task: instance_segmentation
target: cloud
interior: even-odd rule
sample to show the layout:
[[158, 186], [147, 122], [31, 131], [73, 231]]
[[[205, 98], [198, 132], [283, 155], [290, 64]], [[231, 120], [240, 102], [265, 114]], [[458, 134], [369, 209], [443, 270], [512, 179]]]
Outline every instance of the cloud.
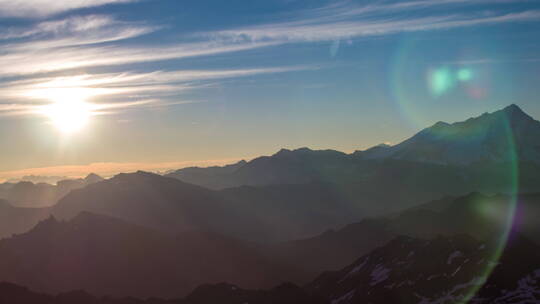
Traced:
[[92, 112], [96, 114], [108, 114], [112, 111], [130, 108], [139, 108], [168, 106], [195, 102], [191, 100], [179, 100], [178, 94], [184, 91], [208, 86], [208, 81], [215, 81], [220, 79], [245, 77], [259, 75], [318, 69], [318, 67], [308, 66], [292, 66], [286, 67], [257, 68], [228, 70], [183, 70], [159, 71], [140, 73], [132, 72], [93, 74], [81, 74], [77, 75], [34, 78], [12, 81], [0, 85], [0, 99], [9, 101], [9, 104], [0, 104], [0, 115], [32, 115], [42, 113], [42, 108], [55, 101], [56, 96], [75, 96], [89, 102]]
[[64, 19], [42, 22], [26, 28], [10, 28], [0, 31], [0, 38], [9, 42], [3, 44], [0, 54], [0, 77], [20, 76], [89, 67], [123, 65], [135, 63], [185, 58], [242, 51], [276, 44], [263, 42], [231, 43], [219, 41], [200, 41], [184, 43], [166, 44], [159, 46], [137, 45], [124, 46], [118, 42], [156, 31], [161, 27], [139, 23], [118, 21], [110, 16], [98, 15], [76, 16]]
[[159, 27], [136, 23], [119, 21], [109, 16], [103, 15], [72, 16], [65, 19], [42, 22], [26, 28], [15, 27], [7, 28], [0, 32], [0, 40], [5, 40], [9, 41], [2, 47], [6, 53], [22, 53], [30, 51], [38, 52], [41, 50], [50, 50], [56, 48], [79, 46], [124, 40], [153, 32], [159, 29]]
[[[95, 110], [110, 111], [138, 107], [146, 107], [194, 101], [179, 100], [178, 95], [184, 91], [211, 85], [208, 81], [273, 73], [279, 73], [312, 69], [312, 67], [274, 67], [228, 70], [191, 70], [89, 74], [79, 74], [81, 69], [102, 67], [106, 70], [114, 66], [128, 66], [132, 64], [210, 56], [278, 46], [290, 43], [306, 43], [387, 35], [403, 32], [442, 30], [464, 27], [540, 20], [540, 11], [533, 10], [507, 13], [492, 9], [490, 13], [469, 10], [465, 13], [453, 14], [446, 12], [421, 16], [409, 12], [430, 7], [483, 4], [485, 0], [424, 0], [415, 1], [375, 4], [360, 6], [348, 1], [333, 3], [327, 6], [304, 11], [288, 20], [217, 31], [196, 33], [179, 38], [177, 42], [152, 45], [142, 42], [125, 44], [125, 40], [158, 31], [162, 27], [139, 22], [125, 22], [106, 15], [87, 15], [37, 22], [26, 27], [14, 27], [0, 30], [0, 39], [4, 40], [0, 54], [0, 96], [5, 104], [0, 104], [0, 115], [21, 115], [32, 113], [32, 109], [43, 105], [43, 96], [53, 96], [63, 90], [73, 90], [103, 107]], [[70, 7], [84, 7], [125, 1], [89, 1], [75, 0], [68, 5], [51, 6], [50, 11], [66, 10]], [[25, 1], [14, 1], [10, 6], [23, 8]], [[28, 1], [37, 5], [36, 10], [47, 1]], [[70, 76], [50, 76], [59, 73]], [[509, 2], [500, 0], [496, 3]], [[5, 79], [21, 79], [15, 81]]]
[[58, 48], [53, 51], [46, 48], [35, 50], [7, 50], [0, 58], [0, 75], [9, 76], [31, 74], [49, 72], [86, 67], [124, 65], [134, 63], [186, 58], [242, 51], [274, 45], [277, 43], [259, 42], [225, 43], [210, 41], [179, 44], [159, 47], [144, 46], [134, 47], [103, 46], [71, 47]]
[[8, 27], [3, 29], [0, 33], [0, 39], [7, 39], [24, 38], [34, 36], [42, 36], [46, 34], [51, 34], [72, 33], [81, 34], [87, 31], [102, 28], [113, 25], [116, 23], [114, 19], [109, 16], [101, 15], [90, 15], [86, 16], [72, 17], [64, 19], [42, 22], [26, 27]]
[[493, 7], [499, 4], [513, 4], [521, 2], [532, 2], [529, 0], [418, 0], [416, 1], [400, 1], [392, 3], [382, 3], [378, 2], [361, 5], [354, 4], [350, 1], [336, 1], [329, 5], [307, 10], [304, 14], [307, 18], [297, 22], [313, 22], [313, 20], [318, 20], [318, 22], [347, 18], [351, 18], [377, 16], [381, 16], [385, 14], [392, 14], [404, 12], [416, 11], [426, 9], [436, 9], [442, 7], [446, 9], [459, 6], [471, 6], [488, 4]]
[[406, 32], [420, 31], [441, 30], [482, 25], [488, 25], [501, 23], [535, 21], [540, 20], [540, 11], [535, 10], [513, 13], [477, 16], [477, 14], [455, 14], [408, 18], [410, 17], [380, 16], [365, 16], [366, 12], [378, 11], [370, 7], [362, 9], [340, 9], [341, 14], [330, 14], [323, 18], [308, 18], [299, 21], [274, 23], [220, 31], [205, 34], [209, 37], [218, 38], [232, 41], [257, 42], [292, 43], [330, 41], [338, 39], [377, 36]]
[[[502, 23], [531, 21], [540, 19], [540, 12], [535, 10], [509, 13], [493, 13], [489, 15], [473, 11], [463, 14], [448, 14], [419, 17], [413, 14], [401, 14], [412, 10], [445, 5], [470, 5], [487, 2], [482, 0], [467, 1], [461, 0], [442, 0], [440, 1], [414, 1], [360, 6], [345, 2], [338, 2], [331, 5], [310, 10], [293, 17], [291, 21], [284, 21], [211, 32], [196, 33], [187, 37], [179, 37], [186, 42], [168, 43], [164, 42], [159, 45], [137, 44], [124, 45], [123, 40], [153, 33], [162, 27], [141, 23], [125, 22], [103, 15], [77, 16], [65, 19], [42, 22], [28, 29], [11, 28], [0, 32], [0, 38], [9, 39], [17, 38], [22, 39], [3, 45], [0, 55], [0, 77], [45, 73], [89, 67], [116, 66], [167, 60], [174, 60], [231, 53], [282, 45], [289, 43], [302, 43], [387, 35], [402, 32], [441, 30], [464, 27]], [[496, 3], [508, 1], [500, 0]], [[400, 14], [394, 14], [397, 10]]]
[[133, 2], [137, 0], [68, 0], [64, 1], [56, 0], [0, 0], [0, 16], [5, 17], [28, 17], [32, 18], [37, 17], [43, 17], [71, 10], [83, 8], [94, 7], [110, 4], [115, 4]]

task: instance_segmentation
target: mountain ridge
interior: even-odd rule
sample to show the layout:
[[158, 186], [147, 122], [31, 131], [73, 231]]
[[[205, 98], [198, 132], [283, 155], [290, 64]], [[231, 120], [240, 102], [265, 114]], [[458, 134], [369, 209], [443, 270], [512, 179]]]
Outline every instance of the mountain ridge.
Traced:
[[171, 297], [183, 296], [200, 284], [215, 283], [226, 281], [249, 288], [269, 288], [287, 279], [297, 280], [305, 275], [287, 265], [269, 260], [258, 253], [252, 245], [223, 235], [200, 231], [193, 231], [175, 235], [168, 235], [152, 229], [116, 218], [85, 212], [81, 213], [69, 220], [61, 220], [51, 216], [37, 224], [31, 231], [0, 241], [0, 281], [8, 281], [22, 284], [40, 292], [57, 293], [83, 289], [95, 295], [133, 296], [144, 297], [156, 296]]
[[[394, 146], [387, 147], [376, 153], [371, 153], [363, 156], [376, 159], [385, 158], [390, 158], [458, 165], [466, 165], [477, 162], [486, 161], [513, 161], [513, 153], [517, 154], [521, 161], [532, 161], [540, 164], [540, 145], [533, 140], [540, 135], [540, 122], [532, 118], [516, 105], [512, 104], [500, 110], [450, 124], [445, 122], [438, 122], [431, 126], [422, 130], [410, 138]], [[357, 155], [362, 156], [360, 151]]]

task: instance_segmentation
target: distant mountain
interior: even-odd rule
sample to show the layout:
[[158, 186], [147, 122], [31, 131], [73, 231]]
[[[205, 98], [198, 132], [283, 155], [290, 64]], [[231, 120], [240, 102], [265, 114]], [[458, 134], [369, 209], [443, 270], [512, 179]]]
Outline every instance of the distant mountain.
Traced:
[[518, 106], [512, 105], [504, 109], [454, 124], [439, 123], [420, 132], [411, 138], [395, 146], [383, 145], [349, 154], [331, 150], [314, 151], [304, 147], [293, 151], [284, 149], [273, 155], [261, 157], [227, 167], [180, 169], [166, 176], [214, 189], [238, 188], [244, 186], [264, 187], [279, 185], [297, 185], [318, 183], [328, 185], [340, 197], [339, 204], [346, 207], [342, 213], [358, 217], [371, 216], [403, 210], [421, 202], [431, 201], [449, 195], [459, 196], [475, 191], [485, 193], [540, 192], [540, 123], [526, 114]]
[[264, 235], [266, 227], [262, 227], [257, 219], [243, 212], [242, 208], [229, 203], [217, 192], [169, 178], [154, 174], [140, 171], [135, 173], [121, 174], [109, 179], [71, 192], [59, 201], [52, 209], [52, 214], [62, 219], [70, 219], [84, 211], [111, 216], [144, 226], [171, 233], [177, 233], [192, 230], [212, 231], [247, 238]]
[[55, 293], [82, 289], [96, 295], [135, 296], [141, 297], [158, 296], [167, 298], [183, 296], [198, 285], [205, 283], [217, 283], [226, 281], [248, 288], [267, 288], [276, 285], [285, 280], [297, 280], [300, 274], [289, 267], [272, 262], [258, 254], [251, 244], [245, 243], [217, 234], [202, 232], [187, 232], [175, 236], [163, 234], [156, 231], [105, 216], [82, 213], [68, 222], [59, 221], [52, 217], [39, 223], [36, 227], [27, 233], [0, 241], [0, 281], [13, 282], [41, 292]]
[[262, 234], [252, 239], [259, 242], [278, 241], [306, 238], [319, 234], [330, 228], [340, 227], [347, 223], [355, 222], [363, 218], [365, 213], [361, 206], [356, 206], [334, 185], [326, 183], [314, 182], [305, 184], [291, 184], [260, 186], [244, 186], [217, 191], [220, 196], [227, 200], [229, 207], [237, 210], [237, 214], [242, 214], [257, 220], [257, 224]]
[[466, 165], [479, 162], [511, 162], [517, 159], [523, 162], [531, 162], [540, 163], [540, 122], [534, 119], [525, 113], [516, 105], [511, 105], [493, 113], [486, 113], [480, 116], [461, 122], [450, 124], [443, 122], [439, 122], [429, 128], [423, 130], [411, 138], [395, 146], [389, 146], [357, 153], [359, 155], [370, 158], [388, 158], [424, 162], [430, 162], [443, 164]]
[[[342, 168], [348, 163], [348, 155], [344, 153], [332, 150], [326, 150], [316, 151], [306, 148], [301, 148], [294, 151], [283, 149], [271, 156], [265, 156], [257, 158], [248, 162], [241, 162], [227, 167], [195, 168], [181, 169], [166, 175], [175, 178], [191, 183], [214, 189], [220, 189], [245, 185], [249, 185], [296, 184], [308, 183], [314, 180], [323, 180], [316, 177], [324, 174], [325, 167], [334, 168]], [[192, 172], [197, 172], [196, 177]]]
[[222, 178], [228, 176], [248, 163], [244, 159], [234, 164], [222, 166], [215, 166], [203, 168], [197, 167], [191, 167], [185, 168], [167, 173], [165, 176], [170, 177], [176, 178], [188, 183], [204, 186], [208, 188], [221, 188], [220, 185], [222, 182]]
[[0, 200], [0, 239], [12, 236], [12, 234], [18, 234], [26, 232], [35, 226], [35, 224], [49, 216], [49, 210], [45, 208], [22, 208], [13, 206], [6, 201]]
[[[62, 219], [69, 219], [84, 211], [111, 216], [170, 233], [177, 233], [195, 229], [216, 232], [246, 240], [264, 243], [309, 238], [330, 229], [337, 229], [371, 216], [376, 216], [418, 205], [432, 198], [477, 188], [496, 190], [504, 189], [504, 185], [479, 178], [483, 176], [495, 177], [504, 173], [487, 171], [466, 183], [467, 178], [460, 178], [459, 170], [450, 171], [441, 166], [428, 164], [424, 167], [415, 163], [389, 160], [382, 165], [365, 166], [365, 174], [370, 176], [368, 181], [354, 183], [350, 182], [341, 184], [322, 182], [313, 182], [306, 184], [293, 184], [258, 186], [245, 186], [215, 191], [182, 182], [178, 180], [144, 172], [125, 174], [72, 191], [47, 211]], [[40, 216], [25, 218], [23, 226], [9, 226], [17, 220], [8, 221], [3, 225], [2, 236], [23, 232], [21, 227], [30, 228], [43, 218], [45, 212], [33, 210]], [[490, 187], [474, 182], [475, 178], [478, 182], [486, 182]], [[523, 169], [534, 171], [534, 165]]]
[[[431, 240], [424, 240], [407, 237], [398, 237], [387, 244], [363, 256], [352, 264], [339, 271], [325, 273], [307, 286], [307, 290], [314, 294], [322, 296], [332, 303], [346, 304], [375, 303], [460, 303], [464, 302], [477, 303], [538, 303], [540, 299], [540, 261], [536, 255], [540, 247], [522, 238], [514, 238], [507, 246], [499, 260], [493, 253], [496, 249], [465, 235], [442, 237]], [[494, 272], [487, 276], [492, 268]]]
[[144, 172], [121, 174], [109, 179], [72, 192], [59, 201], [52, 209], [52, 214], [63, 219], [69, 219], [84, 211], [111, 216], [152, 228], [173, 233], [196, 229], [217, 232], [244, 239], [260, 242], [279, 241], [302, 238], [318, 234], [328, 229], [361, 219], [361, 209], [354, 209], [332, 185], [317, 183], [302, 185], [279, 185], [263, 187], [242, 187], [216, 191], [189, 184], [175, 179]]
[[27, 175], [20, 178], [16, 178], [10, 179], [6, 182], [11, 183], [16, 183], [22, 181], [26, 181], [34, 183], [42, 183], [55, 184], [59, 181], [68, 179], [68, 177], [62, 176], [51, 176], [31, 175]]
[[23, 181], [16, 183], [5, 183], [0, 185], [0, 199], [5, 199], [15, 206], [22, 207], [46, 207], [54, 205], [57, 201], [72, 190], [81, 188], [104, 179], [95, 174], [89, 174], [86, 178], [74, 179], [69, 179], [57, 181], [56, 185], [45, 183], [35, 183], [28, 181]]
[[364, 151], [357, 151], [351, 155], [331, 150], [314, 151], [307, 148], [303, 148], [291, 151], [284, 149], [271, 156], [260, 157], [248, 162], [243, 162], [223, 167], [181, 169], [168, 174], [168, 176], [211, 188], [224, 188], [242, 185], [257, 185], [303, 183], [315, 180], [324, 180], [335, 175], [335, 169], [345, 169], [351, 166], [355, 167], [356, 158], [371, 159], [390, 159], [439, 164], [464, 165], [486, 162], [512, 162], [516, 159], [522, 162], [540, 163], [540, 122], [525, 114], [517, 105], [510, 105], [504, 109], [452, 124], [441, 122], [425, 129], [401, 143], [394, 146], [383, 144]]
[[281, 241], [308, 237], [362, 218], [362, 209], [348, 202], [345, 196], [331, 184], [317, 183], [290, 185], [275, 185], [259, 187], [248, 186], [215, 191], [151, 173], [139, 172], [127, 174], [121, 174], [110, 179], [74, 190], [60, 200], [58, 204], [49, 208], [35, 208], [31, 209], [10, 207], [0, 217], [7, 219], [0, 224], [0, 238], [16, 233], [25, 232], [50, 213], [61, 219], [70, 219], [84, 211], [111, 216], [170, 233], [177, 233], [195, 229], [218, 232], [243, 239], [261, 242]]
[[[540, 215], [540, 194], [531, 194], [519, 196], [515, 205], [510, 197], [501, 195], [489, 196], [476, 193], [472, 193], [463, 197], [442, 199], [418, 206], [390, 216], [366, 219], [359, 222], [350, 224], [341, 229], [328, 231], [318, 236], [300, 240], [285, 242], [273, 245], [266, 249], [266, 254], [297, 266], [307, 272], [314, 273], [342, 268], [354, 261], [357, 257], [367, 253], [377, 247], [385, 244], [392, 239], [400, 235], [404, 235], [417, 238], [432, 239], [441, 236], [450, 236], [458, 234], [466, 234], [486, 243], [500, 244], [502, 236], [511, 229], [511, 234], [520, 233], [540, 245], [540, 227], [537, 220]], [[509, 216], [515, 208], [515, 212], [512, 223], [508, 222]]]

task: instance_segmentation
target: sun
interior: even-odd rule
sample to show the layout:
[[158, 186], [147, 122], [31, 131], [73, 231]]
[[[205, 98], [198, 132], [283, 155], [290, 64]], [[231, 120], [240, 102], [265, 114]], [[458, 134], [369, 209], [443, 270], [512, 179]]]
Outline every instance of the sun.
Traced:
[[52, 125], [54, 125], [62, 134], [72, 134], [77, 132], [84, 128], [88, 123], [93, 113], [93, 109], [91, 104], [85, 101], [85, 97], [84, 90], [79, 90], [75, 88], [65, 89], [50, 91], [49, 90], [47, 98], [53, 102], [46, 105], [40, 110], [41, 114], [47, 117]]
[[70, 101], [57, 101], [45, 107], [44, 113], [49, 119], [52, 124], [61, 132], [65, 134], [71, 134], [81, 130], [87, 125], [92, 112], [90, 106], [86, 102], [78, 100], [74, 100]]

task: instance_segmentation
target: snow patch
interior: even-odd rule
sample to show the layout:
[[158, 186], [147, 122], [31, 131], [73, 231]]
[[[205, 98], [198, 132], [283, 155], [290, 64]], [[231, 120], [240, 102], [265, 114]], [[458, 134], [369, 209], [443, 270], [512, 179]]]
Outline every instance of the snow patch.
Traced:
[[390, 269], [386, 268], [381, 264], [377, 264], [374, 269], [371, 273], [372, 283], [371, 281], [370, 286], [373, 286], [378, 284], [384, 281], [389, 278]]
[[438, 304], [457, 303], [461, 301], [464, 297], [469, 287], [474, 286], [481, 285], [485, 283], [485, 279], [482, 277], [477, 277], [466, 283], [457, 285], [452, 289], [444, 294], [440, 297], [436, 299], [429, 299], [418, 294], [414, 294], [422, 300], [417, 304]]
[[458, 273], [461, 268], [461, 266], [457, 266], [459, 267], [451, 274], [452, 277], [456, 275], [454, 274], [457, 274], [457, 271]]
[[357, 265], [339, 281], [338, 280], [338, 284], [341, 283], [347, 279], [360, 271], [367, 263], [369, 259], [369, 256], [368, 256], [359, 264]]
[[344, 295], [331, 301], [331, 304], [338, 304], [351, 299], [354, 295], [355, 294], [355, 290], [353, 289]]
[[494, 300], [492, 303], [496, 304], [509, 303], [523, 304], [532, 303], [540, 303], [540, 268], [538, 270], [518, 281], [518, 286], [515, 290], [504, 293], [504, 295]]
[[447, 264], [450, 265], [454, 259], [460, 257], [464, 255], [460, 252], [462, 251], [456, 251], [449, 255], [449, 256], [447, 260]]

